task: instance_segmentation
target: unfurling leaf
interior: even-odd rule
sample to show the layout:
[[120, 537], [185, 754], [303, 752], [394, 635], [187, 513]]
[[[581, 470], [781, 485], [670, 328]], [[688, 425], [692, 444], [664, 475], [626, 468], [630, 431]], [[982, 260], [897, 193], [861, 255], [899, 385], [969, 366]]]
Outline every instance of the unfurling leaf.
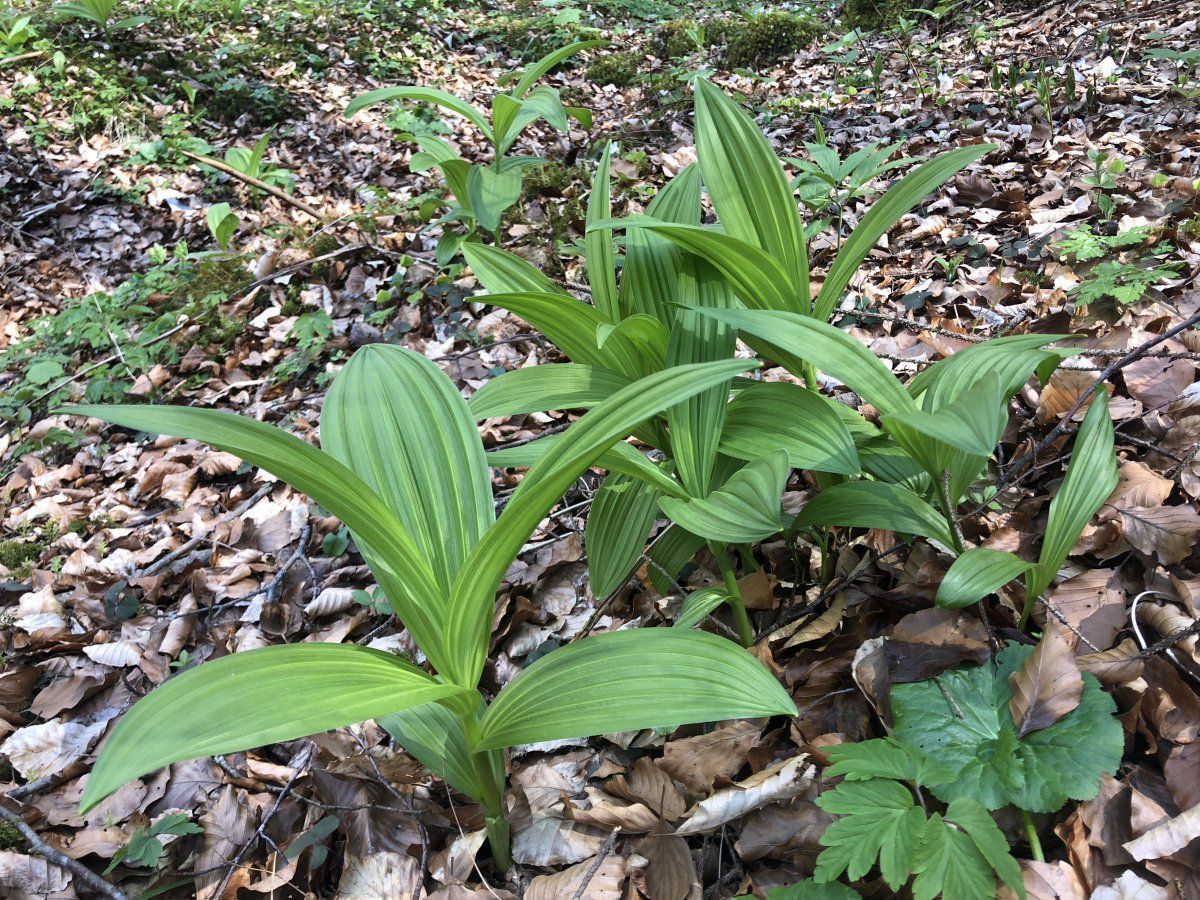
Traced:
[[1026, 657], [1019, 669], [1008, 676], [1012, 695], [1009, 706], [1018, 739], [1035, 730], [1047, 728], [1078, 707], [1083, 691], [1083, 680], [1072, 649], [1063, 632], [1057, 629], [1047, 628], [1033, 652]]
[[741, 543], [765, 539], [781, 530], [781, 497], [788, 471], [786, 454], [780, 450], [772, 454], [750, 463], [733, 474], [722, 487], [705, 497], [686, 500], [663, 498], [660, 502], [662, 509], [674, 521], [693, 533], [710, 540], [725, 543]]

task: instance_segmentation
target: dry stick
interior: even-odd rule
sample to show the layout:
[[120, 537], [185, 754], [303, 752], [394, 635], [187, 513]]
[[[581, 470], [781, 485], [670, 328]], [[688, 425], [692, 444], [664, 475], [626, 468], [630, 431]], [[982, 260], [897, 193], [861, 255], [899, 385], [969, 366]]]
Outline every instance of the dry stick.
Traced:
[[180, 149], [181, 154], [190, 159], [208, 165], [233, 177], [268, 193], [280, 199], [313, 218], [320, 221], [323, 217], [321, 213], [283, 190], [244, 173], [224, 162], [211, 157]]
[[128, 900], [130, 896], [79, 862], [43, 841], [21, 816], [0, 805], [0, 818], [15, 828], [28, 842], [33, 853], [45, 859], [52, 864], [67, 870], [92, 889], [110, 900]]
[[[1101, 384], [1109, 379], [1118, 371], [1144, 357], [1149, 350], [1190, 328], [1200, 321], [1200, 312], [1196, 312], [1169, 330], [1126, 353], [1105, 367], [1097, 378], [1076, 400], [1051, 431], [1028, 452], [1014, 461], [1006, 474], [1005, 481], [1012, 483], [1019, 482], [1032, 462], [1058, 438], [1066, 432], [1073, 417], [1094, 394]], [[1009, 485], [1002, 483], [997, 485], [998, 489]]]
[[611, 851], [621, 830], [620, 826], [616, 826], [599, 850], [596, 858], [585, 872], [578, 888], [571, 900], [583, 900], [587, 888], [590, 882]]

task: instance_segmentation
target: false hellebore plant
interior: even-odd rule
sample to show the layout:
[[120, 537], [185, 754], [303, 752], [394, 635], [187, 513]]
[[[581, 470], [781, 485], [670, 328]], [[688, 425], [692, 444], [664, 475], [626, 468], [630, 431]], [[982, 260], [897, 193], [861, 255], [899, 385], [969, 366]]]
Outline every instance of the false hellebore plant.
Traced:
[[[604, 44], [599, 40], [574, 42], [558, 49], [510, 76], [517, 80], [512, 90], [494, 95], [490, 115], [462, 99], [439, 89], [416, 86], [399, 86], [374, 90], [356, 97], [344, 110], [347, 118], [372, 104], [401, 99], [435, 104], [466, 119], [477, 128], [491, 146], [495, 157], [490, 165], [468, 162], [447, 142], [431, 134], [405, 135], [421, 148], [409, 164], [415, 173], [437, 166], [457, 204], [440, 221], [465, 221], [469, 227], [468, 239], [475, 236], [475, 225], [494, 234], [499, 243], [499, 226], [504, 215], [520, 198], [525, 170], [546, 163], [543, 157], [508, 154], [521, 131], [539, 119], [566, 133], [570, 116], [589, 128], [592, 116], [587, 109], [565, 106], [557, 89], [547, 85], [534, 86], [538, 80], [569, 57]], [[448, 231], [438, 249], [439, 258], [447, 262], [457, 248], [460, 237]]]
[[[990, 149], [990, 145], [959, 148], [925, 162], [887, 191], [863, 217], [841, 247], [815, 300], [811, 298], [805, 228], [781, 163], [750, 117], [730, 98], [705, 80], [697, 80], [695, 129], [698, 161], [669, 182], [640, 217], [612, 220], [608, 153], [601, 157], [588, 204], [585, 249], [592, 304], [580, 302], [515, 254], [479, 244], [464, 246], [464, 254], [494, 304], [509, 309], [546, 335], [573, 362], [518, 370], [497, 377], [470, 399], [476, 418], [590, 406], [644, 374], [682, 363], [706, 363], [733, 358], [737, 328], [737, 306], [789, 314], [825, 324], [855, 271], [882, 234], [932, 190]], [[694, 625], [724, 602], [731, 607], [741, 640], [748, 645], [753, 637], [734, 573], [729, 550], [774, 535], [784, 526], [779, 502], [790, 468], [810, 470], [822, 485], [862, 475], [856, 441], [877, 431], [851, 409], [818, 393], [810, 354], [799, 350], [785, 358], [808, 385], [731, 379], [666, 410], [660, 420], [648, 422], [634, 436], [667, 457], [658, 465], [620, 443], [601, 462], [610, 473], [596, 495], [586, 532], [591, 583], [598, 597], [617, 589], [637, 563], [660, 510], [674, 523], [653, 545], [651, 578], [662, 588], [703, 545], [711, 548], [724, 584], [694, 593], [685, 603], [679, 624]], [[554, 437], [493, 455], [495, 464], [528, 465], [554, 443]], [[701, 226], [701, 181], [717, 213], [720, 227]], [[613, 230], [626, 229], [626, 251], [618, 284]], [[888, 168], [875, 153], [874, 173]]]
[[406, 750], [456, 789], [481, 803], [496, 864], [509, 867], [509, 843], [504, 804], [504, 747], [558, 739], [727, 719], [796, 713], [790, 698], [759, 661], [732, 642], [711, 634], [674, 628], [630, 630], [584, 637], [544, 656], [507, 684], [489, 704], [478, 689], [489, 647], [495, 592], [531, 533], [574, 480], [606, 450], [649, 417], [724, 382], [755, 364], [733, 360], [667, 369], [616, 390], [572, 425], [529, 471], [497, 519], [483, 447], [465, 402], [437, 364], [402, 348], [373, 345], [358, 350], [329, 391], [322, 418], [323, 451], [267, 423], [219, 411], [153, 406], [77, 406], [66, 410], [141, 430], [201, 440], [261, 467], [306, 494], [348, 526], [380, 586], [427, 661], [429, 671], [392, 654], [352, 645], [304, 643], [250, 650], [213, 660], [169, 679], [133, 706], [116, 724], [88, 780], [81, 805], [87, 810], [129, 780], [178, 760], [239, 751], [376, 718]]

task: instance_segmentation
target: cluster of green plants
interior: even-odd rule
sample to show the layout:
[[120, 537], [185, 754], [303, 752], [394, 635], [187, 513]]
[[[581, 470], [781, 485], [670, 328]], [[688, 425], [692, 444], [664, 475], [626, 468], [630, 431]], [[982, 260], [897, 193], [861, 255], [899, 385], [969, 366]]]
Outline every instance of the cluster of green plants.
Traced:
[[[155, 366], [177, 363], [182, 350], [170, 339], [182, 317], [199, 327], [191, 336], [195, 345], [229, 346], [242, 329], [241, 323], [221, 318], [218, 307], [252, 278], [239, 257], [194, 256], [181, 242], [170, 255], [163, 249], [153, 255], [151, 266], [108, 292], [95, 292], [79, 298], [65, 298], [57, 312], [32, 321], [28, 336], [0, 353], [0, 369], [13, 378], [0, 399], [0, 420], [24, 426], [50, 408], [78, 395], [90, 402], [107, 402], [124, 399], [138, 378]], [[86, 379], [74, 377], [86, 372]]]
[[810, 15], [780, 10], [764, 12], [715, 20], [706, 26], [707, 37], [724, 45], [724, 62], [733, 69], [753, 69], [772, 64], [809, 46], [825, 32], [825, 25]]
[[1072, 292], [1077, 305], [1088, 305], [1110, 299], [1125, 306], [1140, 301], [1148, 289], [1179, 276], [1183, 262], [1166, 258], [1176, 250], [1169, 241], [1158, 241], [1149, 246], [1156, 236], [1149, 226], [1139, 226], [1123, 231], [1114, 230], [1111, 234], [1087, 224], [1067, 233], [1054, 247], [1060, 257], [1074, 263], [1083, 276]]
[[451, 94], [435, 88], [404, 86], [377, 89], [355, 98], [344, 111], [348, 118], [370, 105], [397, 100], [408, 100], [432, 104], [467, 120], [484, 137], [494, 153], [491, 163], [472, 163], [464, 159], [452, 145], [429, 129], [400, 135], [420, 147], [409, 164], [415, 173], [437, 167], [443, 177], [453, 199], [449, 209], [435, 224], [461, 224], [464, 232], [445, 227], [437, 255], [443, 264], [454, 256], [463, 242], [477, 240], [481, 230], [500, 242], [500, 226], [505, 215], [520, 199], [526, 171], [546, 164], [545, 158], [511, 152], [522, 131], [541, 120], [566, 133], [571, 118], [590, 128], [591, 118], [589, 110], [564, 104], [559, 89], [538, 82], [555, 67], [579, 53], [602, 45], [602, 41], [581, 41], [559, 47], [540, 59], [502, 79], [505, 83], [515, 82], [510, 90], [493, 95], [490, 114]]
[[[989, 463], [1008, 421], [1008, 400], [1035, 375], [1044, 382], [1069, 352], [1050, 347], [1062, 335], [1017, 335], [980, 343], [936, 363], [905, 385], [863, 344], [831, 323], [855, 272], [882, 235], [933, 190], [993, 148], [965, 146], [923, 161], [883, 193], [848, 234], [828, 215], [817, 219], [841, 241], [815, 296], [809, 279], [809, 239], [795, 191], [812, 179], [832, 197], [863, 188], [862, 173], [884, 174], [893, 147], [843, 159], [815, 144], [795, 184], [749, 115], [711, 83], [695, 82], [697, 162], [667, 183], [638, 217], [614, 218], [609, 152], [602, 153], [587, 202], [584, 251], [591, 302], [580, 301], [516, 254], [481, 242], [463, 243], [463, 253], [492, 304], [509, 310], [538, 330], [571, 361], [505, 372], [465, 401], [437, 364], [403, 348], [373, 344], [357, 351], [334, 380], [321, 413], [322, 450], [250, 417], [194, 408], [94, 404], [65, 410], [131, 428], [205, 441], [265, 469], [307, 495], [343, 522], [390, 605], [420, 650], [414, 661], [352, 645], [298, 644], [247, 651], [189, 668], [156, 688], [121, 718], [88, 781], [82, 805], [88, 809], [129, 780], [180, 759], [242, 750], [374, 718], [411, 754], [483, 808], [493, 857], [502, 869], [509, 865], [503, 748], [544, 741], [735, 718], [796, 714], [792, 700], [747, 647], [757, 638], [738, 585], [738, 571], [756, 567], [754, 544], [781, 534], [819, 549], [825, 581], [849, 529], [874, 528], [928, 541], [953, 558], [936, 600], [944, 608], [976, 603], [1023, 576], [1026, 600], [1020, 627], [1117, 479], [1107, 396], [1098, 391], [1074, 439], [1071, 463], [1051, 503], [1037, 561], [967, 544], [957, 524], [962, 506], [995, 487]], [[894, 689], [895, 741], [866, 742], [831, 752], [843, 782], [821, 801], [839, 820], [828, 830], [817, 878], [861, 877], [876, 865], [893, 888], [911, 880], [915, 896], [980, 896], [997, 878], [1016, 885], [1007, 843], [988, 812], [1006, 806], [1039, 813], [1095, 794], [1101, 772], [1115, 767], [1111, 702], [1090, 680], [1079, 708], [1049, 727], [1027, 733], [1006, 719], [1008, 677], [1029, 650], [1013, 645], [989, 665]], [[692, 559], [711, 560], [721, 579], [686, 596], [673, 627], [628, 629], [580, 638], [537, 659], [489, 700], [480, 685], [488, 653], [496, 591], [528, 538], [581, 474], [593, 466], [606, 471], [587, 518], [585, 539], [592, 590], [599, 598], [617, 590], [648, 554], [653, 578], [665, 593]], [[524, 107], [540, 65], [493, 106], [492, 120], [448, 94], [410, 87], [358, 99], [351, 109], [394, 96], [428, 100], [454, 110], [482, 130], [502, 158], [526, 117], [545, 116], [545, 100]], [[567, 430], [518, 447], [485, 452], [476, 424], [483, 419], [555, 410], [584, 411]], [[488, 473], [491, 466], [529, 469], [497, 517]], [[737, 358], [738, 338], [795, 380], [761, 381], [758, 361]], [[812, 493], [797, 514], [783, 512], [782, 492], [799, 475]], [[875, 410], [871, 419], [822, 390], [831, 379]], [[940, 698], [947, 686], [983, 725], [967, 729]], [[723, 618], [731, 615], [736, 643], [697, 627]], [[917, 803], [925, 786], [947, 807], [941, 812]], [[703, 191], [719, 223], [701, 222]], [[274, 703], [281, 693], [304, 697], [303, 707]], [[1013, 767], [1039, 776], [1019, 782]], [[669, 524], [651, 544], [657, 521]]]

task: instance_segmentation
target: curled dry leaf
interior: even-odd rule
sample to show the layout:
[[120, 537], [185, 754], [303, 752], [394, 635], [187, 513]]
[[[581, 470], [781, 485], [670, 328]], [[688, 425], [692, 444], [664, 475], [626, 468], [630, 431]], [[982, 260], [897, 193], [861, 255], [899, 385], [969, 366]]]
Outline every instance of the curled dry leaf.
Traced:
[[116, 715], [117, 709], [112, 709], [102, 719], [89, 723], [52, 721], [20, 729], [9, 736], [4, 743], [3, 752], [15, 770], [28, 780], [58, 773], [83, 756], [105, 729], [108, 719]]
[[1122, 873], [1114, 883], [1097, 887], [1089, 900], [1174, 900], [1175, 895], [1166, 888], [1148, 882], [1131, 869]]
[[72, 876], [65, 870], [41, 858], [6, 850], [0, 853], [0, 891], [4, 896], [50, 898], [68, 898], [77, 896], [70, 888]]
[[684, 823], [674, 832], [679, 835], [696, 834], [711, 830], [741, 817], [754, 810], [773, 802], [797, 796], [802, 789], [801, 779], [809, 780], [816, 769], [812, 766], [802, 773], [801, 767], [809, 755], [801, 755], [776, 763], [747, 779], [717, 793], [693, 806]]
[[784, 650], [803, 643], [820, 639], [828, 635], [840, 624], [846, 608], [847, 600], [844, 592], [839, 592], [826, 611], [814, 619], [806, 623], [793, 634], [783, 646]]
[[1192, 553], [1197, 535], [1200, 531], [1200, 515], [1190, 506], [1159, 506], [1155, 507], [1131, 507], [1120, 510], [1125, 539], [1136, 549], [1144, 554], [1157, 556], [1158, 560], [1165, 564], [1179, 563]]
[[303, 612], [310, 616], [323, 616], [335, 614], [351, 608], [355, 605], [354, 590], [349, 588], [332, 587], [323, 589], [316, 598], [305, 605]]
[[[1068, 863], [1060, 862], [1051, 863], [1022, 860], [1021, 865], [1023, 879], [1027, 900], [1086, 900], [1087, 893], [1078, 876]], [[1002, 900], [1017, 900], [1017, 894], [1006, 886], [1002, 884], [998, 896]]]
[[1112, 686], [1129, 683], [1140, 677], [1145, 664], [1139, 657], [1140, 649], [1132, 638], [1127, 638], [1114, 648], [1096, 653], [1080, 655], [1075, 660], [1081, 671], [1090, 673], [1104, 684]]
[[1122, 845], [1136, 860], [1159, 859], [1170, 857], [1200, 836], [1200, 805], [1196, 805], [1152, 828], [1137, 838]]
[[1020, 668], [1009, 676], [1012, 693], [1009, 707], [1019, 738], [1031, 732], [1048, 727], [1078, 707], [1082, 696], [1083, 680], [1071, 646], [1065, 636], [1057, 630], [1047, 630], [1033, 652], [1027, 656]]
[[[1137, 610], [1139, 623], [1154, 630], [1160, 638], [1165, 638], [1195, 625], [1195, 620], [1183, 613], [1181, 609], [1173, 604], [1165, 603], [1138, 603]], [[1195, 655], [1198, 637], [1194, 634], [1178, 642], [1176, 646]]]
[[662, 822], [654, 833], [647, 836], [637, 845], [636, 852], [647, 860], [643, 875], [644, 886], [638, 885], [646, 895], [657, 900], [685, 900], [695, 892], [698, 897], [701, 886], [694, 862], [685, 839], [669, 832], [671, 827]]
[[113, 667], [125, 667], [135, 665], [139, 662], [142, 656], [142, 650], [137, 645], [130, 641], [117, 641], [83, 648], [84, 654], [94, 661], [100, 664]]

